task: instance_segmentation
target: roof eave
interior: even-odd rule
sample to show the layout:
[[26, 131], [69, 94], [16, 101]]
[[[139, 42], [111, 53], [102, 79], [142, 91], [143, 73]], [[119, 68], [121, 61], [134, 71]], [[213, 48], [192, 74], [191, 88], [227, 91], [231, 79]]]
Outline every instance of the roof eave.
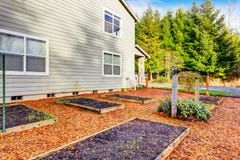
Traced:
[[119, 0], [123, 5], [129, 13], [133, 18], [135, 21], [135, 22], [139, 23], [140, 21], [138, 17], [137, 17], [133, 11], [125, 1], [126, 0]]
[[151, 58], [150, 55], [145, 52], [140, 46], [136, 44], [135, 46], [141, 53], [145, 55], [145, 57], [150, 58]]

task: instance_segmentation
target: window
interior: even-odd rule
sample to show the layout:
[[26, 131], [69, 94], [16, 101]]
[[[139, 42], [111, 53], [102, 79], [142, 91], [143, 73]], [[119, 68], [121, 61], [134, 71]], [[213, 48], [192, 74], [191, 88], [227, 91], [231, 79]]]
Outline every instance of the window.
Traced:
[[[13, 35], [2, 33], [0, 31], [0, 64], [2, 63], [2, 57], [3, 53], [10, 53], [6, 55], [6, 66], [5, 66], [7, 71], [23, 71], [24, 57], [24, 37], [20, 36]], [[1, 71], [2, 69], [2, 65], [0, 65], [0, 69]]]
[[103, 61], [104, 59], [103, 68], [103, 74], [109, 76], [121, 76], [121, 56], [116, 54], [106, 53], [104, 53], [104, 56]]
[[[2, 62], [2, 55], [5, 54], [6, 64], [6, 69], [7, 73], [21, 73], [26, 74], [31, 73], [29, 74], [35, 73], [39, 74], [43, 73], [44, 74], [48, 73], [47, 63], [48, 61], [48, 41], [41, 38], [34, 37], [9, 31], [3, 30], [0, 29], [0, 62]], [[2, 66], [0, 64], [0, 70], [2, 70]]]
[[28, 38], [27, 38], [26, 42], [27, 46], [26, 53], [26, 71], [39, 72], [45, 72], [46, 56], [46, 43], [45, 41]]
[[104, 31], [117, 37], [120, 37], [121, 35], [121, 19], [120, 17], [113, 14], [107, 11], [105, 11], [104, 16], [105, 21], [104, 24]]

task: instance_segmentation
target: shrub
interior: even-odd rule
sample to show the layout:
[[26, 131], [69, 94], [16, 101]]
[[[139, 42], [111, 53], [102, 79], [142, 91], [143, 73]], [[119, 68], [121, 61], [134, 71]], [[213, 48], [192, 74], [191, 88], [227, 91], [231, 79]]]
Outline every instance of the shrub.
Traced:
[[[197, 118], [195, 119], [202, 120], [207, 121], [207, 120], [210, 116], [210, 112], [203, 103], [199, 102], [196, 102], [192, 100], [186, 100], [182, 101], [178, 101], [177, 106], [177, 115], [184, 118], [191, 117], [191, 116]], [[163, 112], [167, 114], [169, 117], [171, 114], [171, 100], [170, 98], [166, 98], [165, 100], [161, 102], [158, 108], [159, 113], [160, 112]]]
[[202, 120], [207, 121], [207, 120], [210, 116], [210, 112], [202, 102], [196, 102], [192, 100], [186, 100], [184, 101], [180, 101], [177, 105], [178, 111], [178, 115], [183, 116], [183, 118], [188, 118], [186, 117], [192, 116], [200, 120]]
[[145, 86], [139, 86], [135, 88], [137, 89], [135, 90], [140, 90], [148, 88]]
[[167, 83], [172, 81], [169, 79], [170, 78], [160, 76], [161, 77], [156, 78], [154, 81], [154, 82], [163, 83]]
[[171, 114], [171, 107], [172, 103], [171, 98], [169, 98], [169, 97], [165, 99], [159, 104], [158, 109], [159, 112], [163, 112], [167, 114], [169, 117]]

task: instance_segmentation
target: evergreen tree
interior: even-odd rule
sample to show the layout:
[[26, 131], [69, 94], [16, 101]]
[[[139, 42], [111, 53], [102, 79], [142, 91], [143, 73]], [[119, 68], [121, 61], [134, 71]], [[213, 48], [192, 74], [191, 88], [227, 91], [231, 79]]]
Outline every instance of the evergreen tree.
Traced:
[[[166, 17], [165, 15], [161, 21], [160, 28], [160, 43], [161, 49], [164, 51], [161, 53], [164, 57], [164, 66], [165, 76], [170, 79], [170, 74], [173, 67], [182, 68], [183, 61], [181, 57], [181, 52], [178, 51], [180, 50], [176, 50], [176, 45], [174, 42], [174, 20], [173, 16], [172, 11], [168, 11]], [[179, 43], [181, 43], [180, 41]]]
[[[228, 78], [239, 78], [240, 76], [240, 35], [232, 32], [231, 31], [229, 39], [230, 43], [228, 50], [228, 54], [224, 54], [225, 56], [226, 57], [222, 57], [222, 61], [218, 63], [222, 64], [226, 64], [226, 60], [227, 62], [227, 71], [228, 72], [224, 73], [231, 77]], [[224, 60], [225, 58], [225, 62]]]
[[173, 21], [173, 41], [175, 45], [174, 47], [175, 51], [180, 53], [180, 55], [183, 55], [184, 49], [183, 51], [184, 36], [184, 32], [185, 24], [184, 26], [185, 20], [185, 15], [184, 11], [181, 8], [176, 11], [176, 15]]
[[197, 7], [196, 3], [194, 3], [192, 7], [191, 12], [188, 12], [189, 16], [189, 20], [187, 21], [188, 29], [187, 27], [186, 37], [187, 41], [185, 44], [185, 52], [186, 52], [185, 56], [188, 69], [207, 75], [206, 82], [207, 89], [207, 93], [208, 95], [209, 76], [210, 74], [214, 74], [217, 70], [217, 57], [216, 46], [215, 41], [217, 37], [217, 25], [214, 23], [218, 21], [215, 17], [219, 15], [218, 14], [214, 9], [212, 5], [210, 0], [207, 0], [206, 2], [201, 5], [201, 7]]
[[[224, 22], [224, 16], [219, 15], [220, 11], [214, 8], [211, 0], [206, 0], [199, 6], [194, 2], [191, 9], [185, 12], [181, 9], [177, 9], [175, 17], [170, 10], [161, 20], [159, 12], [153, 12], [150, 6], [145, 12], [139, 24], [137, 24], [136, 31], [136, 43], [140, 45], [152, 58], [148, 59], [145, 66], [148, 73], [157, 73], [164, 72], [166, 77], [170, 78], [170, 74], [173, 67], [182, 68], [186, 71], [191, 71], [198, 72], [204, 75], [207, 75], [207, 81], [210, 75], [217, 77], [226, 78], [230, 75], [237, 76], [240, 69], [240, 36], [228, 30]], [[208, 80], [207, 85], [208, 87]]]
[[171, 29], [172, 24], [172, 12], [170, 11], [168, 11], [166, 17], [165, 15], [161, 21], [160, 30], [161, 33], [160, 36], [161, 45], [160, 45], [163, 50], [162, 55], [163, 53], [164, 59], [164, 64], [165, 76], [168, 78], [170, 78], [171, 66], [171, 62], [173, 55], [171, 51], [172, 51], [174, 45], [173, 40]]
[[237, 55], [239, 50], [238, 43], [234, 43], [238, 41], [234, 41], [234, 35], [230, 35], [232, 34], [224, 27], [221, 34], [220, 35], [217, 40], [218, 52], [217, 64], [218, 66], [217, 71], [218, 69], [216, 76], [224, 79], [228, 79], [227, 78], [228, 73], [230, 73], [236, 63]]
[[161, 48], [168, 50], [173, 50], [174, 46], [172, 32], [173, 19], [172, 15], [172, 11], [168, 11], [166, 16], [163, 17], [161, 21], [160, 28], [160, 32], [161, 32], [160, 36], [161, 44]]
[[136, 27], [136, 43], [140, 45], [151, 57], [151, 59], [147, 59], [146, 63], [145, 64], [145, 68], [148, 73], [150, 73], [150, 74], [152, 78], [152, 73], [158, 73], [162, 71], [163, 69], [163, 59], [161, 55], [161, 49], [159, 43], [159, 38], [160, 34], [159, 30], [160, 22], [160, 14], [156, 10], [155, 14], [150, 6], [144, 13], [143, 17], [142, 17], [140, 22]]

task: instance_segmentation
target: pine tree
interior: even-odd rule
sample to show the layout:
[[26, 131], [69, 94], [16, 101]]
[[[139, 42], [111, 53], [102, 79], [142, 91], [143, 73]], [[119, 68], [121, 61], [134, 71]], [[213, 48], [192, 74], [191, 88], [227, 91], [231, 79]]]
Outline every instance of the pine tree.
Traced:
[[173, 67], [177, 68], [181, 68], [183, 62], [181, 56], [181, 52], [180, 52], [176, 50], [176, 45], [174, 42], [174, 28], [173, 30], [174, 24], [174, 20], [173, 16], [172, 11], [168, 11], [161, 21], [160, 28], [160, 45], [162, 50], [163, 50], [162, 54], [164, 57], [165, 76], [170, 79], [170, 74]]
[[185, 20], [185, 15], [184, 11], [181, 8], [176, 11], [176, 15], [173, 21], [173, 41], [175, 45], [174, 47], [175, 51], [180, 53], [180, 55], [183, 55], [184, 49], [183, 51], [184, 36], [184, 32], [185, 24], [184, 26]]
[[[207, 81], [210, 75], [217, 77], [226, 78], [230, 75], [238, 75], [238, 71], [240, 70], [240, 36], [227, 29], [224, 20], [224, 16], [220, 16], [220, 11], [214, 8], [211, 0], [206, 0], [199, 6], [194, 2], [191, 9], [185, 12], [181, 9], [177, 9], [175, 17], [170, 10], [161, 20], [159, 12], [155, 12], [149, 7], [144, 14], [136, 28], [136, 41], [144, 50], [150, 54], [151, 59], [148, 59], [145, 66], [148, 73], [157, 73], [164, 72], [166, 77], [170, 78], [170, 74], [173, 66], [186, 71], [191, 71], [198, 72], [204, 75], [207, 75]], [[208, 80], [207, 85], [208, 87]]]
[[216, 42], [217, 34], [219, 30], [216, 25], [215, 22], [219, 21], [217, 20], [218, 12], [214, 10], [214, 8], [210, 0], [207, 0], [206, 2], [201, 5], [201, 7], [197, 7], [196, 3], [194, 3], [192, 7], [191, 12], [188, 12], [188, 18], [189, 18], [187, 22], [188, 24], [186, 41], [185, 48], [186, 53], [185, 56], [188, 69], [207, 75], [206, 82], [207, 89], [207, 93], [208, 95], [209, 76], [210, 74], [214, 74], [217, 70], [217, 61]]
[[217, 39], [218, 55], [217, 61], [218, 69], [217, 67], [217, 72], [216, 76], [221, 78], [226, 79], [228, 74], [232, 69], [232, 67], [236, 62], [237, 51], [235, 51], [235, 47], [236, 47], [232, 41], [233, 37], [230, 34], [226, 27], [225, 26], [220, 35]]
[[151, 57], [151, 59], [147, 59], [145, 66], [147, 72], [151, 74], [151, 78], [153, 73], [158, 73], [162, 71], [163, 69], [163, 59], [161, 55], [161, 51], [159, 43], [159, 34], [160, 18], [160, 14], [156, 10], [155, 14], [150, 6], [145, 12], [140, 22], [136, 27], [136, 43], [140, 45]]
[[228, 79], [236, 77], [240, 77], [240, 38], [239, 34], [234, 33], [230, 31], [228, 31], [225, 36], [224, 38], [225, 39], [220, 42], [224, 42], [219, 45], [221, 47], [220, 50], [222, 49], [222, 51], [220, 55], [219, 56], [218, 63], [219, 65], [223, 70], [224, 71], [222, 75], [221, 76], [220, 74], [221, 78]]

